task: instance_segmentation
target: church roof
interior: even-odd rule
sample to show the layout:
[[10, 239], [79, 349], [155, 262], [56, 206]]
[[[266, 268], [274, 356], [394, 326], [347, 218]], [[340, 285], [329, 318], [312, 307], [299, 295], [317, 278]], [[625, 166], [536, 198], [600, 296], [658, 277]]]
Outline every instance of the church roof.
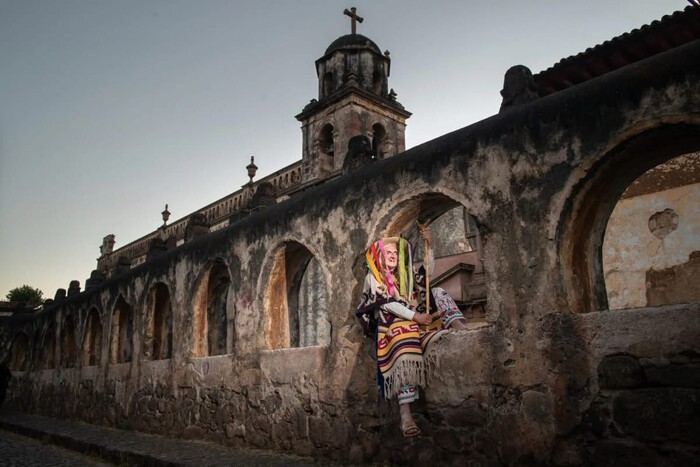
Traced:
[[614, 70], [700, 38], [700, 6], [688, 6], [684, 10], [673, 13], [642, 27], [616, 37], [576, 55], [565, 58], [553, 66], [535, 75], [540, 95], [544, 96], [594, 78]]
[[379, 47], [370, 39], [360, 34], [349, 34], [340, 37], [331, 43], [325, 52], [325, 56], [335, 51], [345, 49], [358, 49], [367, 48], [379, 54], [381, 54]]

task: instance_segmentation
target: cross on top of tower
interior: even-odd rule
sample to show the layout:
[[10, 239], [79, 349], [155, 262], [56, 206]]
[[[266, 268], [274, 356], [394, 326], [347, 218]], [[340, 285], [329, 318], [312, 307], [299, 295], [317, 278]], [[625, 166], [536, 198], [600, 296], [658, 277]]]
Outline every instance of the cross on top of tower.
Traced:
[[356, 22], [362, 23], [364, 19], [364, 18], [357, 15], [356, 11], [356, 7], [352, 7], [350, 10], [346, 9], [344, 11], [344, 15], [349, 16], [351, 19], [351, 32], [353, 35], [356, 34]]

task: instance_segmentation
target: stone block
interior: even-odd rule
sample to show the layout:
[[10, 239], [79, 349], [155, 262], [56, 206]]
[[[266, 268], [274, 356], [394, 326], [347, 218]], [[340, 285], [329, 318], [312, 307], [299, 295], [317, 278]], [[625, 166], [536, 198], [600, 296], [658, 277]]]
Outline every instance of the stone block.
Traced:
[[316, 447], [324, 447], [330, 444], [332, 434], [331, 425], [327, 419], [320, 417], [309, 417], [309, 437]]
[[172, 411], [164, 412], [160, 419], [161, 423], [162, 426], [166, 428], [166, 430], [173, 426], [175, 417]]
[[462, 449], [462, 441], [457, 431], [453, 429], [445, 428], [440, 428], [435, 430], [433, 437], [435, 444], [445, 451], [453, 453], [459, 453]]
[[252, 385], [259, 381], [261, 376], [261, 370], [253, 368], [254, 369], [246, 368], [247, 369], [242, 369], [238, 372], [234, 381], [233, 389], [236, 389], [238, 387], [243, 387]]
[[615, 423], [625, 434], [641, 440], [658, 441], [676, 441], [695, 445], [700, 443], [700, 390], [677, 388], [649, 388], [630, 391], [624, 391], [617, 396], [613, 403], [613, 419]]
[[158, 401], [153, 397], [149, 397], [147, 405], [149, 412], [155, 412], [158, 408]]
[[303, 411], [297, 411], [295, 417], [295, 429], [298, 438], [304, 439], [309, 437], [309, 418], [307, 414]]
[[244, 438], [247, 444], [260, 448], [265, 448], [269, 446], [270, 442], [268, 437], [265, 432], [261, 432], [257, 430], [246, 430]]
[[331, 439], [330, 444], [334, 447], [340, 449], [344, 448], [348, 445], [349, 441], [349, 434], [348, 430], [349, 422], [347, 419], [341, 418], [331, 418]]
[[352, 444], [349, 446], [348, 455], [347, 453], [348, 462], [355, 465], [360, 465], [367, 461], [366, 459], [361, 445], [357, 444]]
[[564, 440], [558, 440], [554, 447], [550, 461], [552, 465], [563, 467], [574, 467], [584, 464], [582, 448], [578, 442], [574, 439], [566, 439]]
[[245, 437], [246, 433], [246, 429], [244, 424], [239, 422], [235, 421], [226, 425], [225, 428], [227, 438], [232, 439], [238, 437]]
[[181, 387], [180, 390], [180, 394], [183, 399], [195, 400], [196, 399], [198, 395], [196, 389], [192, 387]]
[[663, 366], [645, 367], [643, 370], [647, 381], [650, 385], [667, 386], [686, 388], [700, 388], [700, 363], [691, 363], [689, 364], [674, 364]]
[[582, 428], [584, 431], [588, 431], [600, 437], [604, 437], [608, 432], [608, 426], [610, 425], [612, 412], [607, 399], [599, 397], [592, 402], [590, 407], [584, 414], [582, 420]]
[[247, 401], [249, 406], [253, 408], [259, 408], [261, 401], [263, 398], [263, 393], [262, 389], [258, 386], [252, 386], [247, 388]]
[[198, 412], [199, 412], [199, 422], [204, 425], [210, 425], [213, 420], [213, 414], [211, 408], [204, 404], [200, 404]]
[[269, 418], [265, 415], [258, 412], [254, 412], [248, 415], [248, 421], [250, 426], [265, 433], [271, 433], [271, 422]]
[[670, 363], [679, 364], [696, 363], [700, 363], [700, 355], [697, 351], [688, 349], [677, 353], [668, 357]]
[[446, 409], [444, 412], [444, 418], [446, 423], [450, 426], [456, 427], [477, 426], [481, 426], [485, 424], [487, 417], [486, 411], [480, 407], [476, 402], [466, 402], [458, 407]]
[[630, 355], [612, 355], [603, 358], [598, 367], [598, 381], [601, 388], [613, 389], [630, 388], [639, 387], [644, 385], [644, 374], [637, 358]]
[[233, 419], [232, 413], [229, 409], [231, 404], [226, 404], [220, 407], [216, 410], [214, 415], [216, 424], [218, 426], [222, 426], [229, 422]]
[[660, 467], [669, 465], [664, 460], [658, 453], [646, 446], [640, 443], [630, 442], [626, 440], [606, 440], [595, 443], [587, 449], [587, 464], [599, 467], [625, 467], [656, 466]]
[[279, 422], [272, 425], [271, 433], [271, 437], [273, 445], [277, 445], [287, 447], [291, 445], [291, 442], [294, 436], [291, 425], [290, 423], [283, 422]]
[[548, 394], [541, 393], [535, 390], [528, 390], [523, 392], [522, 397], [522, 409], [526, 419], [532, 422], [535, 427], [540, 430], [544, 427], [550, 426], [552, 422], [552, 410], [553, 406], [552, 401]]
[[245, 414], [247, 406], [246, 399], [241, 395], [235, 394], [231, 399], [225, 406], [225, 410], [230, 413], [236, 418], [239, 418]]
[[261, 406], [264, 412], [268, 414], [273, 414], [278, 410], [281, 405], [282, 399], [278, 393], [274, 393], [264, 398], [261, 402]]
[[263, 373], [268, 376], [272, 382], [282, 384], [290, 384], [305, 374], [311, 376], [323, 371], [328, 351], [327, 347], [302, 347], [304, 348], [283, 349], [262, 351], [260, 355], [260, 365]]
[[155, 396], [159, 398], [162, 398], [166, 396], [169, 392], [167, 387], [163, 384], [157, 384], [155, 388]]
[[197, 439], [202, 440], [207, 439], [206, 432], [203, 428], [197, 425], [191, 425], [185, 427], [183, 431], [183, 437], [187, 439]]
[[172, 410], [171, 404], [164, 400], [158, 400], [157, 404], [157, 408], [158, 412], [163, 413], [170, 413]]
[[107, 419], [112, 426], [116, 421], [116, 409], [114, 406], [110, 406], [107, 411]]

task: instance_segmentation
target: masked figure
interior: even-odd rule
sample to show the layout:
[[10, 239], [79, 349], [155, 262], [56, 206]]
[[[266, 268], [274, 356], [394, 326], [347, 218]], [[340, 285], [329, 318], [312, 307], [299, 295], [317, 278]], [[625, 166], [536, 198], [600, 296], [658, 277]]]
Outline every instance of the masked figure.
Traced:
[[[397, 398], [400, 406], [402, 432], [407, 438], [421, 434], [410, 411], [410, 403], [418, 399], [418, 386], [426, 386], [434, 362], [425, 355], [431, 344], [437, 341], [449, 328], [466, 329], [465, 319], [452, 298], [442, 288], [431, 288], [430, 310], [426, 309], [426, 274], [430, 273], [423, 264], [417, 271], [413, 267], [413, 251], [410, 242], [400, 237], [388, 237], [374, 242], [364, 254], [369, 271], [365, 278], [361, 302], [355, 313], [367, 335], [375, 337], [379, 387], [384, 399]], [[434, 263], [430, 240], [430, 232], [426, 229], [419, 229], [428, 247], [425, 254], [429, 267]]]

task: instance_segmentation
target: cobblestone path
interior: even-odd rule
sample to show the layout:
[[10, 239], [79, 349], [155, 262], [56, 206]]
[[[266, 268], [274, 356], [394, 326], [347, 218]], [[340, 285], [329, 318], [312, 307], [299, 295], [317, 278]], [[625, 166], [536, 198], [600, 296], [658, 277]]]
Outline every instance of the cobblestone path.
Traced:
[[80, 466], [91, 467], [114, 466], [100, 460], [49, 444], [44, 443], [38, 440], [0, 429], [0, 466], [19, 467], [44, 466], [48, 467], [63, 466]]

